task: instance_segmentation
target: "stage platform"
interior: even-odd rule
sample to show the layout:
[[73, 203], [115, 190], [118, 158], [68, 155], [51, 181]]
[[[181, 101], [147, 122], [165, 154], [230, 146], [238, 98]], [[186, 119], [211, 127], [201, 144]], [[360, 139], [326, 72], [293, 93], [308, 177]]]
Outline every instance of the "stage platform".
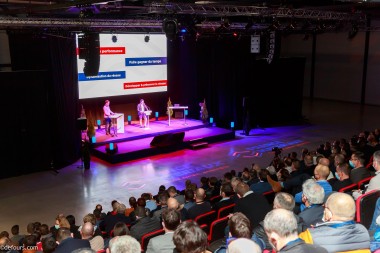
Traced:
[[[98, 129], [96, 133], [96, 143], [92, 144], [91, 154], [103, 160], [113, 164], [142, 158], [189, 148], [195, 149], [206, 146], [211, 143], [235, 139], [235, 130], [221, 128], [208, 124], [204, 124], [201, 120], [187, 119], [172, 119], [169, 127], [167, 119], [157, 121], [153, 119], [150, 122], [148, 128], [140, 128], [138, 121], [132, 121], [130, 125], [126, 122], [124, 128], [124, 133], [119, 133], [115, 136], [106, 135], [104, 128]], [[110, 154], [106, 152], [106, 144], [113, 143], [117, 145], [118, 151], [114, 154]], [[156, 145], [152, 147], [153, 138]]]

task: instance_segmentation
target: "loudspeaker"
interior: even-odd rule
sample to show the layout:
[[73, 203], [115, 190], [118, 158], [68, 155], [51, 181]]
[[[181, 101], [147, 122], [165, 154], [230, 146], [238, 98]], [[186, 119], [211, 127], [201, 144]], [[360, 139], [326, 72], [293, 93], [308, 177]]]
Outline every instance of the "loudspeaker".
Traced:
[[185, 134], [184, 132], [178, 132], [180, 133], [176, 133], [172, 134], [172, 133], [155, 136], [151, 142], [150, 145], [156, 147], [166, 147], [178, 145], [182, 143], [183, 143], [183, 141]]
[[85, 33], [82, 37], [78, 37], [79, 57], [81, 59], [85, 59], [85, 65], [83, 71], [86, 77], [87, 76], [97, 76], [99, 71], [100, 57], [100, 50], [99, 33]]
[[165, 32], [167, 39], [172, 40], [174, 40], [176, 37], [178, 31], [177, 28], [177, 21], [173, 19], [165, 19], [163, 22], [163, 27], [162, 27], [164, 32]]
[[79, 118], [77, 119], [77, 123], [76, 125], [78, 130], [86, 130], [87, 128], [87, 119], [85, 118]]

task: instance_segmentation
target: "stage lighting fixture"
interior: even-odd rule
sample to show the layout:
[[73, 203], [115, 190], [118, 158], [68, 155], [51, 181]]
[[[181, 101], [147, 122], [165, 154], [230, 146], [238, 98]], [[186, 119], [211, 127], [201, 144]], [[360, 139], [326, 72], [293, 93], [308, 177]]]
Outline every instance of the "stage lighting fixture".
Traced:
[[127, 117], [128, 125], [131, 125], [131, 115], [128, 115]]
[[150, 38], [150, 35], [145, 35], [144, 40], [145, 42], [149, 42]]
[[101, 120], [98, 119], [97, 122], [98, 129], [102, 128], [101, 127]]
[[155, 118], [157, 122], [159, 117], [159, 112], [155, 112]]
[[163, 31], [165, 32], [167, 39], [172, 40], [174, 40], [176, 36], [178, 31], [177, 30], [177, 21], [173, 19], [165, 19], [163, 22]]
[[112, 35], [112, 42], [115, 43], [117, 42], [117, 36], [116, 35]]

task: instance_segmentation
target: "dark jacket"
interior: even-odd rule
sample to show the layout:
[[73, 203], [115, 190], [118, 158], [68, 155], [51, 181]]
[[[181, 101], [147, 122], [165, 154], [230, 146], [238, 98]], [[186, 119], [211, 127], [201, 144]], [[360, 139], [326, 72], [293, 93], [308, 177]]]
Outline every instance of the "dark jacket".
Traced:
[[284, 252], [291, 253], [327, 253], [327, 250], [321, 247], [311, 244], [307, 244], [302, 240], [300, 239], [296, 241], [288, 244], [279, 251], [277, 252], [280, 253], [286, 253]]

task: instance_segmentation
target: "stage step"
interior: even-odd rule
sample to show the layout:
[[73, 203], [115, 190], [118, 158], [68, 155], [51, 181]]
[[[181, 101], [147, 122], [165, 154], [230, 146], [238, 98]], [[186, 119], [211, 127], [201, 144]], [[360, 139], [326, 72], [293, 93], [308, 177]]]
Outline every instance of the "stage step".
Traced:
[[198, 142], [190, 144], [190, 146], [192, 149], [196, 149], [204, 147], [207, 147], [208, 146], [208, 142]]

